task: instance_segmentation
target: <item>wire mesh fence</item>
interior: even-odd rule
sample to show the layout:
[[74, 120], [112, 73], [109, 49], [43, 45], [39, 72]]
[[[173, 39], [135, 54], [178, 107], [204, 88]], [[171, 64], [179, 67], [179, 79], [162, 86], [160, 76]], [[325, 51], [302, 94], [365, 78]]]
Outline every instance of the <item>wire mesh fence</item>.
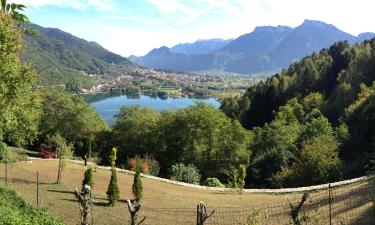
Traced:
[[[303, 193], [294, 194], [285, 201], [244, 206], [216, 207], [205, 201], [208, 213], [214, 212], [203, 224], [208, 225], [240, 225], [273, 224], [283, 225], [304, 224], [320, 225], [325, 224], [333, 225], [352, 224], [372, 224], [375, 218], [374, 209], [374, 191], [375, 186], [373, 180], [365, 180], [360, 182], [309, 192], [307, 199], [302, 206], [297, 218], [293, 220], [292, 211], [300, 204]], [[37, 173], [22, 167], [9, 164], [7, 167], [3, 164], [0, 169], [0, 183], [18, 192], [33, 205], [48, 208], [50, 213], [60, 218], [67, 224], [80, 224], [80, 207], [74, 195], [74, 187], [61, 184], [55, 184], [56, 175], [40, 171], [37, 178]], [[197, 224], [197, 208], [193, 205], [187, 208], [162, 208], [148, 207], [145, 203], [137, 215], [139, 219], [146, 218], [142, 224], [147, 225], [192, 225]], [[90, 218], [90, 224], [107, 225], [124, 224], [130, 224], [130, 215], [125, 201], [121, 200], [116, 207], [108, 207], [106, 198], [94, 195]]]

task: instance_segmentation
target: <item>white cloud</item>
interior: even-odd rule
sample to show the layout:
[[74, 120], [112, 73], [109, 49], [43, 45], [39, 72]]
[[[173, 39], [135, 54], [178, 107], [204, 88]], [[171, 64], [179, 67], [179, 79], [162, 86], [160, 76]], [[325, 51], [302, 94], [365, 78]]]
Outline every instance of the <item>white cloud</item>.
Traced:
[[194, 11], [192, 8], [191, 8], [181, 3], [176, 0], [147, 0], [147, 2], [155, 6], [163, 13], [168, 13], [170, 14], [178, 12], [182, 12], [189, 15], [195, 12]]
[[51, 6], [68, 7], [76, 9], [83, 10], [89, 7], [92, 7], [99, 11], [111, 11], [115, 9], [115, 2], [111, 0], [83, 0], [79, 1], [75, 0], [15, 0], [12, 2], [16, 2], [20, 4], [23, 4], [29, 7], [33, 8], [37, 8], [47, 6]]
[[100, 18], [112, 20], [124, 20], [129, 21], [146, 24], [155, 25], [165, 25], [169, 24], [169, 23], [163, 20], [152, 18], [144, 17], [140, 17], [122, 16], [101, 16]]

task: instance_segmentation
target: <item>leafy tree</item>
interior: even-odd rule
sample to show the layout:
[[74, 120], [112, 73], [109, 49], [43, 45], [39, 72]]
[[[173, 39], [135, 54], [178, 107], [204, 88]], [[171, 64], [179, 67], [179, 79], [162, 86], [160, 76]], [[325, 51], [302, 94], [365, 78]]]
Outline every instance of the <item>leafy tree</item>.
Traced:
[[158, 132], [157, 141], [157, 152], [156, 159], [160, 162], [162, 175], [167, 174], [166, 168], [171, 168], [171, 165], [178, 163], [193, 164], [201, 171], [203, 178], [212, 177], [216, 177], [222, 179], [228, 179], [237, 170], [236, 166], [240, 163], [248, 163], [250, 155], [248, 147], [250, 138], [250, 133], [243, 129], [238, 121], [234, 121], [226, 117], [225, 114], [210, 106], [198, 102], [197, 105], [171, 112], [162, 112], [157, 128]]
[[240, 192], [242, 192], [244, 187], [245, 187], [245, 180], [246, 174], [246, 170], [245, 166], [241, 164], [239, 167], [238, 174], [238, 185], [240, 189]]
[[295, 185], [311, 185], [321, 183], [326, 183], [335, 181], [341, 177], [342, 162], [339, 158], [338, 153], [338, 143], [335, 139], [327, 137], [322, 136], [322, 137], [317, 138], [311, 142], [306, 143], [303, 147], [300, 153], [300, 161], [291, 167], [292, 171], [290, 171], [292, 176], [291, 182]]
[[[27, 24], [31, 24], [31, 23], [28, 18], [28, 17], [21, 13], [20, 11], [25, 11], [23, 10], [27, 7], [25, 5], [13, 3], [7, 3], [7, 0], [1, 0], [1, 6], [0, 10], [1, 14], [5, 15], [9, 15], [12, 19], [12, 20], [16, 22], [19, 29], [21, 29], [21, 27], [22, 25]], [[27, 32], [30, 29], [26, 28], [22, 28], [23, 29]]]
[[[85, 155], [87, 150], [83, 148], [84, 140], [88, 137], [93, 139], [98, 133], [107, 130], [108, 128], [102, 117], [99, 116], [96, 111], [85, 102], [81, 97], [70, 95], [66, 93], [58, 91], [53, 91], [43, 92], [41, 123], [39, 125], [40, 132], [39, 137], [40, 142], [43, 142], [48, 136], [52, 136], [58, 133], [60, 133], [66, 140], [75, 144], [80, 155]], [[69, 123], [65, 122], [69, 120]]]
[[59, 160], [58, 174], [57, 179], [57, 183], [61, 183], [63, 175], [66, 165], [66, 159], [70, 159], [72, 157], [73, 153], [73, 145], [67, 142], [61, 135], [58, 134], [54, 136], [48, 141], [52, 144], [52, 147], [56, 150], [57, 156]]
[[10, 160], [9, 150], [6, 144], [2, 142], [0, 142], [0, 163], [8, 163]]
[[119, 163], [124, 164], [128, 157], [133, 157], [136, 155], [142, 155], [146, 153], [150, 153], [152, 154], [155, 148], [156, 126], [159, 119], [159, 115], [154, 109], [150, 108], [142, 108], [138, 106], [132, 107], [123, 107], [120, 109], [120, 113], [116, 116], [116, 120], [112, 130], [116, 145], [117, 145], [123, 149], [119, 153]]
[[11, 16], [16, 16], [18, 5], [7, 4], [5, 0], [1, 1], [0, 22], [0, 107], [0, 140], [10, 144], [19, 146], [29, 144], [34, 141], [37, 134], [37, 127], [39, 116], [39, 103], [37, 95], [32, 92], [32, 86], [36, 78], [35, 74], [29, 64], [20, 64], [19, 55], [23, 49], [22, 33], [14, 26], [14, 21]]
[[94, 183], [93, 182], [92, 168], [90, 166], [89, 168], [85, 170], [84, 174], [84, 178], [82, 182], [82, 186], [83, 188], [85, 184], [86, 185], [90, 186], [91, 190], [93, 190]]
[[117, 182], [117, 172], [115, 168], [115, 165], [117, 157], [117, 149], [114, 147], [113, 147], [110, 155], [111, 169], [111, 176], [109, 185], [106, 193], [108, 197], [109, 201], [109, 205], [114, 206], [117, 201], [119, 200], [120, 196], [120, 191]]

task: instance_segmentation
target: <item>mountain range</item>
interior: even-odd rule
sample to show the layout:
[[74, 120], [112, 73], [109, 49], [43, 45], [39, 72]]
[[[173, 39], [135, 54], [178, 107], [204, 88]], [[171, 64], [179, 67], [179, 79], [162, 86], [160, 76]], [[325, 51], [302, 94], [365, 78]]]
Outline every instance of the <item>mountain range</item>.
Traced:
[[338, 41], [346, 40], [351, 44], [375, 37], [375, 33], [363, 33], [355, 36], [340, 30], [333, 25], [318, 21], [310, 20], [305, 20], [300, 26], [293, 28], [286, 26], [263, 26], [257, 27], [250, 33], [245, 34], [233, 40], [219, 40], [221, 39], [202, 40], [189, 44], [180, 44], [170, 48], [165, 46], [154, 49], [144, 56], [140, 57], [133, 56], [129, 57], [130, 60], [143, 66], [158, 69], [168, 69], [180, 71], [201, 71], [218, 70], [245, 74], [260, 73], [271, 71], [279, 70], [286, 67], [290, 64], [312, 53], [328, 47]]

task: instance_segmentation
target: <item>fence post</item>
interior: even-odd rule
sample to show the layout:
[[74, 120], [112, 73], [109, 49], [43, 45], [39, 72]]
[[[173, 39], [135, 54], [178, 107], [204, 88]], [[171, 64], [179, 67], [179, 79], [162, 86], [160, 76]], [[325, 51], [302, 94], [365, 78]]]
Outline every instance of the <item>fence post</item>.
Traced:
[[200, 225], [200, 215], [199, 204], [197, 204], [197, 220], [196, 225]]
[[197, 206], [197, 225], [204, 225], [205, 221], [210, 217], [212, 216], [215, 211], [214, 210], [209, 214], [207, 214], [207, 210], [205, 204], [202, 202], [200, 202]]
[[329, 193], [329, 200], [328, 198], [329, 202], [329, 224], [332, 225], [332, 202], [331, 189], [331, 185], [330, 182], [328, 187]]
[[36, 193], [37, 191], [36, 196], [36, 204], [38, 208], [39, 206], [39, 174], [37, 170], [36, 188]]
[[8, 186], [8, 162], [5, 162], [5, 186]]

